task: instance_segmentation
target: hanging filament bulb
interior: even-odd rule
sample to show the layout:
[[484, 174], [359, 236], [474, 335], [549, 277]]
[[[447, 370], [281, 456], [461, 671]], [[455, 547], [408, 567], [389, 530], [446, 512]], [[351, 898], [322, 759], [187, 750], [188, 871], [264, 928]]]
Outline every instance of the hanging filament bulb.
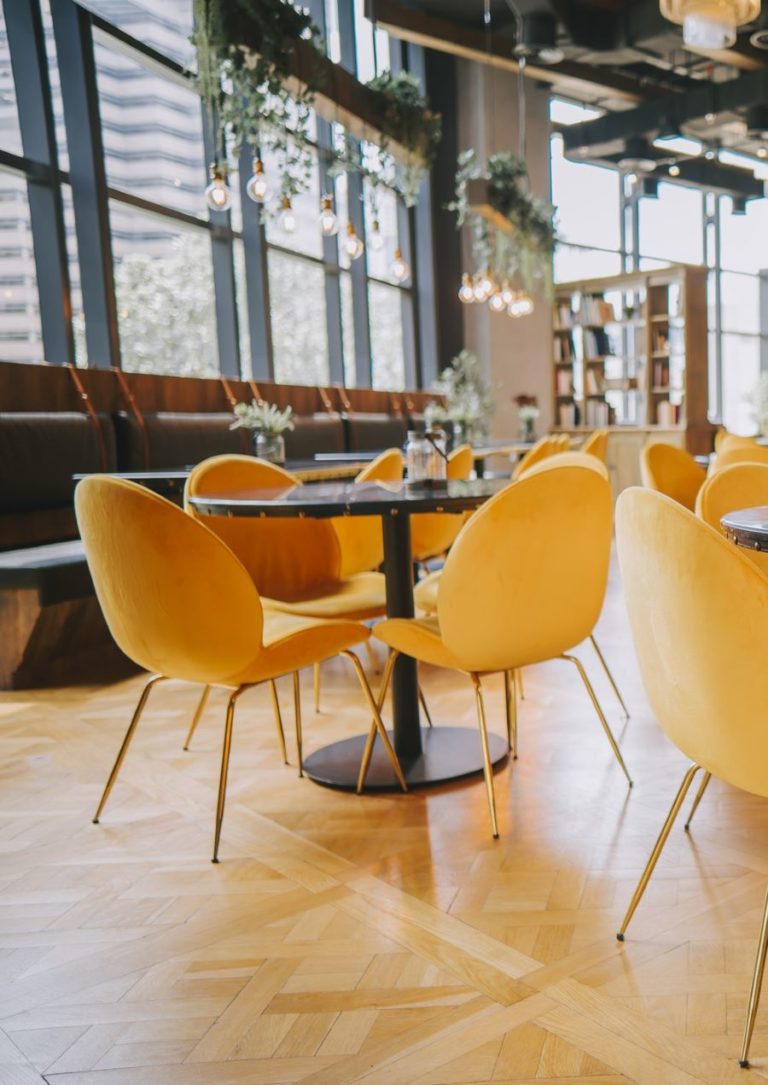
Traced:
[[294, 233], [296, 226], [296, 221], [290, 197], [286, 195], [283, 197], [282, 206], [282, 210], [280, 218], [280, 224], [284, 232], [289, 233]]
[[491, 296], [489, 300], [489, 307], [492, 312], [499, 313], [504, 312], [507, 308], [507, 303], [503, 300], [503, 295], [501, 291], [496, 291]]
[[486, 281], [482, 275], [476, 275], [473, 280], [473, 292], [475, 302], [480, 303], [484, 302], [488, 298], [488, 294], [486, 291]]
[[479, 285], [483, 295], [483, 300], [487, 300], [493, 293], [497, 286], [492, 270], [488, 267], [480, 277]]
[[328, 237], [334, 236], [338, 233], [339, 227], [338, 219], [333, 208], [333, 198], [331, 194], [327, 194], [322, 197], [321, 206], [320, 225], [323, 236]]
[[515, 298], [515, 294], [510, 285], [508, 280], [504, 280], [501, 290], [501, 297], [505, 306], [511, 305]]
[[351, 260], [355, 260], [362, 256], [364, 249], [364, 244], [357, 234], [351, 221], [347, 223], [346, 234], [346, 238], [344, 242], [344, 250]]
[[269, 189], [265, 174], [263, 162], [258, 155], [253, 161], [253, 174], [246, 183], [246, 192], [249, 198], [257, 203], [263, 203], [267, 198], [269, 194]]
[[534, 303], [530, 296], [524, 292], [518, 292], [506, 311], [513, 318], [518, 319], [533, 313], [534, 309]]
[[393, 262], [390, 269], [392, 277], [399, 283], [405, 281], [410, 275], [410, 266], [403, 257], [400, 249], [396, 248]]
[[211, 181], [204, 193], [208, 207], [215, 211], [228, 211], [233, 201], [231, 191], [226, 183], [225, 169], [215, 162], [210, 165]]
[[469, 274], [465, 272], [462, 276], [461, 285], [458, 292], [458, 296], [460, 301], [465, 304], [471, 304], [475, 302], [475, 295], [472, 280]]
[[373, 219], [371, 234], [368, 241], [368, 243], [370, 248], [375, 251], [380, 251], [384, 246], [384, 240], [378, 219]]

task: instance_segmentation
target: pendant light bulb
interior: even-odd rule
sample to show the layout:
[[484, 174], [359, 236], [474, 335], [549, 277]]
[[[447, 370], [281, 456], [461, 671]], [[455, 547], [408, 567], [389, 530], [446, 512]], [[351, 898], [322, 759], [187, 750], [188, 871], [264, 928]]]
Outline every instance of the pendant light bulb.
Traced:
[[294, 233], [296, 226], [296, 221], [290, 197], [286, 195], [283, 197], [282, 208], [282, 212], [280, 218], [280, 224], [284, 232], [289, 233]]
[[246, 192], [249, 198], [259, 204], [264, 203], [269, 195], [269, 188], [265, 175], [264, 166], [261, 158], [257, 156], [253, 161], [253, 174], [246, 183]]
[[487, 296], [485, 292], [484, 283], [482, 276], [476, 275], [473, 280], [473, 293], [475, 302], [480, 303], [486, 300]]
[[496, 288], [496, 283], [493, 273], [489, 267], [482, 275], [479, 283], [483, 296], [483, 300], [488, 300]]
[[395, 251], [394, 259], [390, 270], [393, 277], [398, 283], [405, 281], [410, 275], [410, 267], [403, 257], [400, 249], [398, 247]]
[[381, 251], [384, 246], [384, 240], [378, 219], [373, 219], [371, 235], [369, 239], [369, 247], [374, 251]]
[[729, 48], [735, 44], [739, 27], [751, 22], [759, 16], [761, 5], [760, 0], [659, 0], [662, 16], [683, 27], [683, 41], [686, 46], [707, 50], [716, 50]]
[[508, 280], [504, 280], [501, 290], [501, 297], [505, 306], [509, 306], [515, 298], [515, 294], [510, 285]]
[[502, 291], [496, 291], [491, 296], [489, 300], [489, 307], [492, 312], [499, 313], [504, 312], [507, 306], [503, 299]]
[[346, 234], [346, 238], [344, 242], [344, 249], [347, 255], [351, 260], [355, 260], [362, 256], [364, 249], [364, 243], [358, 236], [351, 221], [347, 223]]
[[324, 237], [333, 237], [338, 233], [339, 227], [339, 223], [333, 207], [333, 196], [328, 194], [322, 197], [320, 220], [321, 231]]
[[475, 295], [472, 280], [469, 274], [465, 272], [462, 276], [461, 285], [458, 292], [458, 296], [460, 301], [465, 304], [471, 304], [475, 302]]
[[534, 303], [531, 297], [525, 292], [519, 292], [509, 306], [507, 312], [512, 318], [517, 319], [533, 314], [534, 309]]
[[225, 170], [216, 163], [212, 163], [210, 169], [211, 181], [204, 193], [208, 207], [215, 211], [228, 211], [232, 204], [232, 194], [226, 183]]

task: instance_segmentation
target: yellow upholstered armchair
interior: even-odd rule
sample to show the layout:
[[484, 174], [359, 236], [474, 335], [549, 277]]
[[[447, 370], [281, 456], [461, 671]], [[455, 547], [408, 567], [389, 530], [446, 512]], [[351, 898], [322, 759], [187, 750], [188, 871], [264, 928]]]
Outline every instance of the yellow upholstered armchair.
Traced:
[[287, 615], [265, 610], [251, 574], [219, 537], [170, 502], [133, 483], [102, 476], [92, 476], [79, 483], [74, 497], [77, 519], [98, 600], [111, 633], [121, 650], [139, 666], [154, 673], [144, 688], [93, 819], [98, 823], [152, 688], [163, 679], [175, 679], [229, 689], [214, 834], [213, 861], [218, 861], [236, 702], [248, 689], [279, 676], [293, 674], [297, 746], [302, 749], [298, 669], [340, 653], [352, 661], [371, 713], [401, 785], [406, 786], [360, 662], [350, 648], [369, 636], [368, 628], [351, 620], [324, 621]]
[[694, 508], [696, 496], [706, 477], [706, 472], [687, 451], [678, 447], [662, 443], [647, 444], [642, 450], [640, 462], [642, 484], [647, 488], [660, 492], [672, 498], [690, 510]]
[[557, 435], [541, 437], [520, 459], [515, 466], [512, 475], [512, 479], [516, 480], [531, 467], [549, 457], [566, 450]]
[[[338, 538], [341, 552], [341, 577], [347, 577], [362, 572], [378, 570], [383, 561], [383, 543], [380, 516], [334, 517], [331, 522]], [[398, 449], [394, 448], [385, 451], [358, 473], [354, 483], [361, 484], [372, 482], [400, 482], [403, 477], [404, 464], [402, 452]]]
[[729, 466], [739, 463], [749, 463], [768, 464], [768, 447], [753, 442], [733, 444], [726, 441], [722, 450], [718, 452], [710, 469], [711, 473], [715, 473]]
[[[465, 519], [464, 514], [428, 513], [411, 516], [411, 548], [414, 562], [424, 562], [431, 558], [446, 553], [460, 531]], [[464, 480], [470, 478], [474, 465], [474, 458], [471, 446], [465, 444], [456, 448], [450, 453], [446, 467], [447, 479]]]
[[[632, 635], [648, 699], [662, 729], [690, 762], [617, 934], [622, 941], [693, 780], [699, 771], [755, 795], [768, 797], [768, 732], [766, 725], [768, 670], [765, 665], [765, 646], [768, 641], [768, 581], [743, 552], [727, 542], [721, 534], [664, 495], [633, 487], [621, 494], [617, 506], [617, 546]], [[740, 1057], [741, 1065], [746, 1067], [759, 999], [768, 942], [768, 897], [759, 941]]]
[[[375, 634], [391, 648], [379, 697], [381, 706], [398, 653], [404, 653], [421, 662], [466, 673], [474, 685], [490, 818], [494, 837], [499, 835], [492, 772], [489, 756], [482, 685], [483, 677], [496, 672], [505, 674], [508, 743], [511, 750], [515, 740], [514, 699], [511, 695], [509, 675], [520, 667], [560, 657], [577, 666], [616, 757], [626, 774], [625, 764], [582, 665], [569, 651], [592, 633], [602, 608], [606, 587], [612, 535], [612, 502], [610, 486], [603, 468], [591, 456], [589, 465], [559, 467], [560, 457], [554, 457], [536, 472], [499, 492], [471, 517], [454, 543], [439, 581], [436, 615], [421, 618], [387, 620], [375, 626]], [[360, 777], [363, 782], [375, 736], [370, 734]]]
[[607, 452], [609, 433], [608, 429], [596, 429], [585, 440], [579, 451], [596, 456], [603, 464], [607, 463]]

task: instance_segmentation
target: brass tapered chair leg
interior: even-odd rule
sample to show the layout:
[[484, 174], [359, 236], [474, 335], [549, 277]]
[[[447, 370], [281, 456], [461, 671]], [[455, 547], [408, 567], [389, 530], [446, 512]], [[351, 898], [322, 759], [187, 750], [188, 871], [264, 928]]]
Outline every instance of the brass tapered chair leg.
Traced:
[[595, 639], [594, 635], [590, 635], [590, 640], [608, 680], [621, 707], [626, 719], [630, 719], [630, 714], [622, 695], [602, 653]]
[[520, 700], [523, 701], [525, 700], [525, 695], [523, 681], [523, 673], [522, 668], [518, 668], [515, 672], [517, 685], [519, 690]]
[[508, 749], [513, 754], [513, 758], [517, 760], [517, 706], [516, 702], [517, 692], [516, 688], [518, 671], [504, 671], [505, 708], [508, 744]]
[[428, 725], [431, 729], [433, 725], [427, 702], [421, 685], [419, 683], [418, 688], [418, 692], [419, 702], [424, 713]]
[[618, 941], [624, 941], [625, 932], [642, 897], [675, 821], [693, 780], [701, 766], [694, 764], [687, 771], [679, 788], [645, 868], [631, 900], [617, 935]]
[[476, 703], [483, 758], [485, 783], [490, 817], [493, 837], [497, 839], [499, 835], [496, 810], [495, 793], [493, 778], [493, 771], [490, 756], [484, 703], [481, 683], [478, 675], [474, 673], [470, 676], [475, 689]]
[[295, 728], [299, 777], [303, 777], [303, 749], [302, 728], [301, 711], [300, 692], [299, 671], [294, 671], [292, 675], [293, 683], [294, 711]]
[[116, 780], [136, 728], [146, 704], [152, 688], [159, 682], [165, 679], [165, 675], [154, 675], [148, 681], [144, 687], [114, 764], [106, 784], [92, 823], [97, 824]]
[[768, 893], [764, 905], [762, 921], [755, 963], [752, 983], [749, 996], [743, 1041], [739, 1062], [741, 1069], [749, 1066], [748, 1057], [754, 1026], [759, 1004], [768, 947]]
[[312, 670], [312, 674], [314, 682], [315, 692], [315, 712], [320, 712], [320, 664], [316, 662]]
[[275, 723], [282, 756], [284, 764], [288, 765], [287, 751], [281, 712], [275, 679], [269, 681]]
[[251, 686], [240, 686], [230, 694], [227, 705], [220, 774], [216, 813], [212, 863], [219, 863], [218, 855], [225, 804], [228, 773], [230, 758], [235, 706], [238, 697]]
[[613, 751], [614, 755], [627, 779], [630, 788], [634, 784], [629, 774], [622, 755], [584, 668], [580, 661], [574, 656], [563, 654], [561, 658], [572, 662], [576, 667], [592, 702], [599, 719]]
[[203, 689], [200, 699], [191, 722], [190, 727], [183, 747], [184, 751], [188, 751], [192, 739], [205, 709], [209, 696], [211, 687], [207, 684]]
[[[372, 712], [374, 733], [378, 733], [383, 743], [388, 758], [403, 791], [407, 791], [407, 784], [398, 759], [382, 721], [379, 709], [358, 656], [350, 650], [345, 650], [339, 653], [349, 659], [353, 665], [365, 697]], [[361, 773], [358, 782], [358, 792], [362, 790], [364, 779], [361, 761]]]
[[379, 672], [379, 661], [372, 644], [368, 638], [364, 643], [364, 644], [373, 673], [378, 674]]
[[[364, 749], [358, 777], [357, 790], [358, 795], [362, 792], [372, 756], [377, 729], [374, 717], [372, 722]], [[380, 717], [396, 660], [400, 653], [391, 648], [386, 662], [381, 684], [376, 701], [376, 707]]]
[[697, 808], [706, 790], [711, 778], [711, 773], [705, 772], [703, 776], [686, 821], [684, 827], [687, 833], [690, 829], [690, 825]]

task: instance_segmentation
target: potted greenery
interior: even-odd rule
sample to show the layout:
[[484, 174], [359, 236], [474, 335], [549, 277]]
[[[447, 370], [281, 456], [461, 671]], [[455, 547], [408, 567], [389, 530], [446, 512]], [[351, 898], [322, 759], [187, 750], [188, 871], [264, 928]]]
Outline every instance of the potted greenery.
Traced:
[[294, 429], [293, 410], [291, 405], [282, 410], [274, 404], [253, 400], [251, 404], [242, 402], [236, 404], [233, 410], [235, 418], [229, 429], [243, 428], [252, 431], [254, 455], [269, 462], [281, 465], [285, 463], [285, 445], [283, 433]]
[[462, 349], [442, 372], [433, 388], [445, 398], [446, 404], [430, 403], [425, 410], [427, 425], [439, 425], [448, 423], [452, 426], [454, 447], [465, 441], [471, 442], [487, 435], [493, 411], [493, 400], [490, 388], [482, 372], [478, 358], [472, 351]]

